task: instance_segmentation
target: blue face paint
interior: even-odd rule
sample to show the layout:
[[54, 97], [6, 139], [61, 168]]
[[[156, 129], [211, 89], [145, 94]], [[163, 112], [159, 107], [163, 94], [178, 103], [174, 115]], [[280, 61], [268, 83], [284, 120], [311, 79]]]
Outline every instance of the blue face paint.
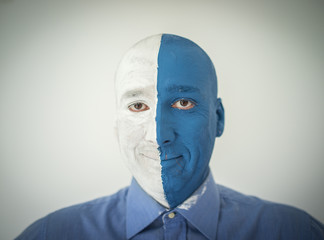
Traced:
[[[159, 146], [162, 169], [162, 183], [166, 198], [171, 208], [174, 208], [185, 200], [200, 186], [210, 172], [208, 167], [216, 136], [220, 136], [223, 130], [223, 109], [220, 101], [217, 97], [217, 80], [214, 67], [208, 55], [198, 46], [190, 40], [175, 35], [163, 34], [158, 57], [158, 64], [157, 87], [158, 97], [156, 113], [157, 141]], [[182, 98], [195, 106], [187, 110], [181, 110], [174, 107]]]

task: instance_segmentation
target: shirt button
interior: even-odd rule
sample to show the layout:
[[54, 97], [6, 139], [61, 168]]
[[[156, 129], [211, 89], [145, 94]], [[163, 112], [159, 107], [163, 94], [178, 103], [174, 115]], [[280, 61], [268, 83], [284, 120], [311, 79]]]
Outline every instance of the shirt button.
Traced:
[[172, 212], [168, 214], [168, 216], [171, 220], [172, 219], [175, 217], [175, 213], [173, 212]]

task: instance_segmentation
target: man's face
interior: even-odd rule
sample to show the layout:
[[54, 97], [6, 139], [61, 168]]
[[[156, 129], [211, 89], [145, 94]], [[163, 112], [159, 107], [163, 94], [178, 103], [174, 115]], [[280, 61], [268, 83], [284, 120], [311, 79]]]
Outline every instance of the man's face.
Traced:
[[126, 55], [119, 68], [116, 81], [118, 109], [118, 132], [122, 153], [129, 167], [135, 178], [144, 190], [163, 205], [173, 208], [189, 197], [201, 184], [207, 176], [209, 172], [208, 164], [211, 156], [216, 135], [221, 135], [223, 122], [221, 104], [217, 97], [217, 81], [213, 66], [209, 58], [199, 47], [189, 40], [172, 35], [163, 34], [151, 37], [142, 41], [133, 47]]

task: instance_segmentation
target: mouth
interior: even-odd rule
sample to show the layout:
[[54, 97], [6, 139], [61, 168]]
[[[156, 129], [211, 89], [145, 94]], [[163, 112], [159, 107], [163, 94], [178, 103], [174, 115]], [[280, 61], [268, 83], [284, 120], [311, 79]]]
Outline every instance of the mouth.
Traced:
[[154, 156], [149, 156], [142, 153], [139, 153], [140, 156], [146, 158], [156, 161], [160, 161], [160, 158], [158, 158]]
[[161, 159], [156, 157], [150, 156], [142, 153], [138, 154], [142, 157], [143, 157], [156, 161], [169, 161], [178, 160], [182, 158], [182, 155], [176, 156], [172, 156], [171, 154], [170, 158], [166, 153], [165, 158]]
[[178, 160], [182, 158], [182, 155], [176, 156], [171, 156], [173, 155], [169, 156], [166, 154], [164, 159], [161, 159], [161, 161], [167, 161]]

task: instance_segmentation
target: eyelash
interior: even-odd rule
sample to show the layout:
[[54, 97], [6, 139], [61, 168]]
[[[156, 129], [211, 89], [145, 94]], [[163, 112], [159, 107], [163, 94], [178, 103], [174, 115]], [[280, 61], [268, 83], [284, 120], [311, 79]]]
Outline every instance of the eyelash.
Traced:
[[[141, 112], [146, 111], [150, 109], [147, 104], [146, 104], [142, 102], [138, 101], [138, 102], [131, 103], [128, 107], [129, 110], [133, 112]], [[140, 105], [140, 109], [138, 109], [134, 106], [139, 105]], [[141, 108], [144, 107], [144, 109]]]
[[[171, 105], [172, 108], [175, 108], [179, 110], [189, 110], [193, 108], [197, 105], [195, 101], [194, 101], [190, 99], [182, 98], [173, 102]], [[135, 102], [134, 102], [128, 105], [128, 109], [133, 112], [141, 112], [146, 111], [150, 109], [148, 105], [143, 102], [139, 101]], [[183, 101], [188, 102], [189, 106], [182, 106], [184, 105], [180, 102]], [[177, 105], [180, 104], [181, 106]], [[137, 108], [136, 106], [137, 104]]]
[[[197, 105], [196, 102], [191, 99], [182, 98], [177, 100], [171, 104], [171, 107], [181, 110], [189, 110], [193, 108]], [[183, 106], [182, 106], [181, 101], [185, 101], [189, 103], [190, 104], [189, 107]], [[178, 102], [181, 106], [176, 106], [176, 105]]]

